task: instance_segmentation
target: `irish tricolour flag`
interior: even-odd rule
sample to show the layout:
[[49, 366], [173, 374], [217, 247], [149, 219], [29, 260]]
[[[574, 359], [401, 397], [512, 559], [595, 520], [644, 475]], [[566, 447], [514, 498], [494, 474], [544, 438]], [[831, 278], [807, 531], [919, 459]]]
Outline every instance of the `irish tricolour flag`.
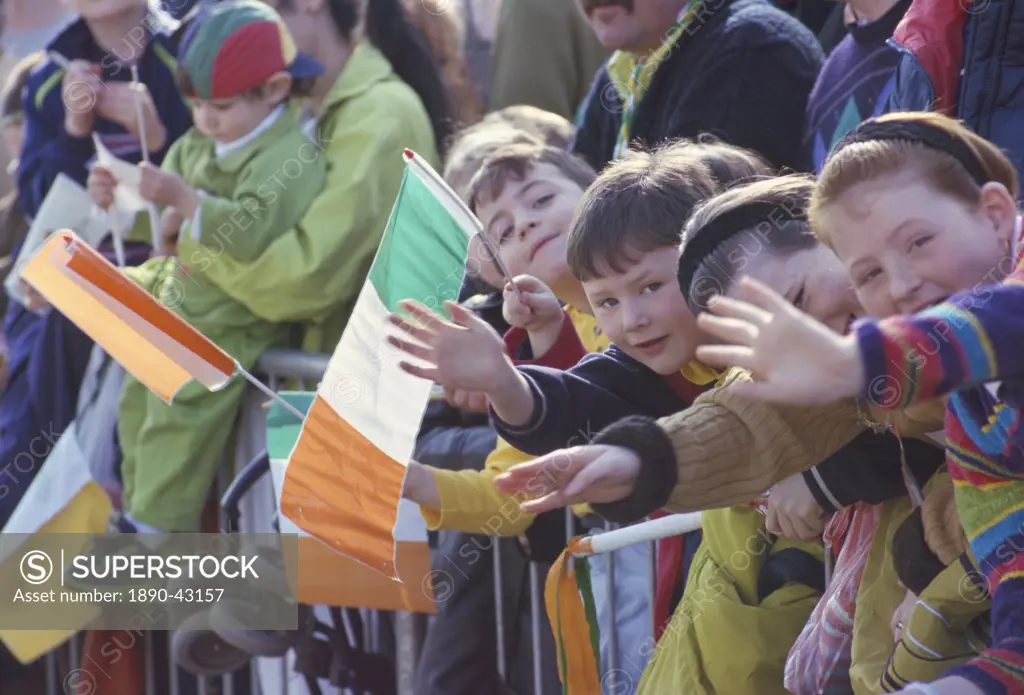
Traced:
[[406, 167], [402, 185], [373, 263], [344, 334], [333, 355], [287, 463], [280, 498], [281, 512], [297, 526], [334, 549], [400, 582], [396, 560], [396, 541], [426, 542], [426, 529], [415, 505], [400, 500], [403, 481], [432, 385], [401, 370], [397, 353], [386, 342], [388, 313], [397, 311], [399, 301], [411, 298], [438, 309], [447, 300], [455, 300], [461, 287], [469, 240], [480, 229], [476, 218], [426, 162], [410, 151], [405, 152]]

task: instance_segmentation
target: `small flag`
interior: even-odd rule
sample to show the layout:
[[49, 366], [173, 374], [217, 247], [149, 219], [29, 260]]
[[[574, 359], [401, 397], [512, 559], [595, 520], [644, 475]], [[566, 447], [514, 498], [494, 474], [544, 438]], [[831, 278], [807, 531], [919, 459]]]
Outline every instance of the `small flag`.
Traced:
[[127, 370], [166, 402], [171, 403], [176, 393], [193, 378], [212, 391], [222, 388], [234, 374], [238, 365], [233, 358], [121, 272], [105, 258], [70, 230], [61, 230], [52, 235], [25, 267], [22, 277]]
[[281, 512], [300, 528], [340, 552], [399, 582], [403, 581], [396, 568], [396, 542], [425, 541], [426, 527], [416, 506], [401, 499], [404, 478], [432, 385], [399, 369], [399, 354], [386, 343], [388, 313], [396, 312], [400, 301], [411, 298], [436, 309], [457, 298], [461, 286], [470, 237], [479, 230], [479, 223], [465, 205], [426, 162], [407, 149], [404, 178], [381, 242], [348, 324], [333, 355], [288, 462], [281, 495]]

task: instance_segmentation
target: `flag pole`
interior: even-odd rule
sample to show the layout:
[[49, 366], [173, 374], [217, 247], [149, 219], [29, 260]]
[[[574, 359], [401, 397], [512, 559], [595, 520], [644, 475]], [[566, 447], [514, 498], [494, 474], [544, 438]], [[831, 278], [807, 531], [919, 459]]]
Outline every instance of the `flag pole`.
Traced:
[[291, 413], [296, 416], [299, 421], [305, 421], [305, 415], [285, 399], [264, 384], [259, 380], [239, 366], [239, 370], [244, 377], [266, 395], [275, 400]]
[[[107, 224], [111, 227], [116, 258], [119, 267], [125, 267], [125, 256], [123, 242], [113, 223], [113, 216], [110, 210], [105, 211]], [[47, 52], [47, 56], [67, 72], [73, 72], [76, 70], [69, 60], [57, 51], [51, 50]], [[141, 117], [141, 104], [137, 101], [137, 109]], [[137, 75], [135, 71], [132, 76]]]
[[[151, 163], [141, 99], [137, 90], [133, 88], [133, 94], [138, 122], [139, 134], [142, 155], [144, 163]], [[147, 207], [151, 221], [151, 231], [153, 250], [159, 254], [163, 252], [159, 221], [159, 216], [153, 203], [149, 203]], [[138, 67], [137, 63], [131, 65], [132, 85], [140, 84]]]

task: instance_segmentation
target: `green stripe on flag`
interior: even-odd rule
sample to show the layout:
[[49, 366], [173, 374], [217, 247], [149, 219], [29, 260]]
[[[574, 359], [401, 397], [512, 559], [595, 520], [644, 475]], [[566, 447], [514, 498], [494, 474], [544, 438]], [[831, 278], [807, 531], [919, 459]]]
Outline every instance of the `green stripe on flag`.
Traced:
[[[271, 460], [278, 459], [287, 460], [298, 439], [303, 423], [297, 420], [296, 416], [276, 401], [272, 401], [267, 418], [267, 453]], [[316, 392], [292, 391], [284, 391], [277, 394], [302, 413], [308, 413], [316, 397]]]
[[[600, 646], [599, 625], [597, 617], [595, 601], [593, 595], [589, 559], [585, 557], [575, 558], [574, 568], [577, 582], [583, 602], [585, 614], [589, 628], [589, 636], [596, 663], [600, 672]], [[609, 553], [607, 562], [611, 562], [611, 557]], [[597, 681], [601, 680], [599, 672]]]
[[432, 308], [440, 308], [445, 300], [456, 300], [462, 284], [469, 239], [469, 235], [414, 169], [414, 165], [407, 161], [403, 181], [380, 245], [369, 274], [369, 279], [383, 305], [391, 312], [396, 312], [398, 303], [405, 299], [415, 299]]

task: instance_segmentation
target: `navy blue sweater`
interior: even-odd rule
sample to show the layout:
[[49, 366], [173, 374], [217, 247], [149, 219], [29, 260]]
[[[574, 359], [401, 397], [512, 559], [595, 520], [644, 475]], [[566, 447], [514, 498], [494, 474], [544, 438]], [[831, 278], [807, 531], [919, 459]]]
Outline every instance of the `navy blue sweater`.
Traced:
[[523, 366], [518, 368], [530, 385], [534, 400], [534, 410], [530, 420], [520, 427], [512, 427], [490, 412], [498, 435], [519, 450], [532, 455], [542, 455], [561, 448], [588, 443], [600, 430], [628, 416], [664, 417], [686, 408], [706, 388], [691, 383], [678, 374], [668, 377], [661, 376], [632, 358], [613, 344], [605, 352], [588, 354], [575, 366], [566, 371], [536, 366]]
[[[95, 154], [92, 138], [73, 138], [64, 130], [65, 102], [61, 87], [65, 70], [51, 60], [47, 60], [30, 75], [23, 99], [24, 125], [24, 142], [18, 172], [19, 202], [27, 217], [34, 218], [57, 174], [62, 173], [84, 185], [88, 174], [88, 164]], [[166, 143], [161, 151], [150, 153], [154, 163], [160, 164], [167, 147], [192, 126], [190, 110], [181, 96], [175, 80], [176, 48], [170, 32], [173, 20], [155, 16], [139, 29], [146, 32], [149, 40], [138, 61], [140, 81], [147, 86], [167, 133]], [[86, 60], [101, 66], [103, 82], [129, 82], [132, 73], [121, 61], [132, 61], [138, 53], [142, 37], [126, 36], [122, 46], [109, 53], [97, 44], [83, 19], [70, 24], [48, 44], [47, 50], [55, 51], [69, 60]], [[142, 161], [140, 142], [119, 124], [96, 116], [94, 130], [114, 154], [130, 162]], [[92, 98], [87, 93], [69, 90], [68, 98], [73, 102]]]

